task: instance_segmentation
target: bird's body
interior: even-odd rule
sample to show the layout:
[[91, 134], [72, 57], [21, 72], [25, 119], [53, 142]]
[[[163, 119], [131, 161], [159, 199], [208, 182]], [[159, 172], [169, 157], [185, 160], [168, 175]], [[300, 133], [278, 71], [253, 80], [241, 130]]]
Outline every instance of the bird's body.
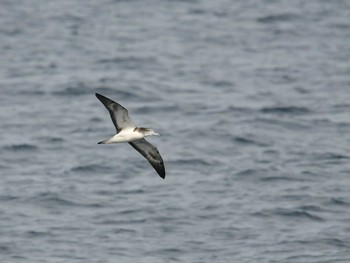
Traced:
[[155, 170], [157, 171], [161, 178], [165, 179], [165, 170], [163, 160], [156, 147], [151, 144], [144, 139], [144, 137], [154, 135], [160, 135], [149, 128], [140, 127], [136, 127], [129, 119], [128, 112], [124, 107], [110, 99], [97, 93], [96, 92], [96, 97], [102, 102], [109, 112], [117, 131], [115, 135], [108, 139], [100, 142], [97, 144], [106, 144], [127, 142], [135, 149], [147, 159]]
[[132, 127], [128, 127], [126, 128], [125, 128], [118, 133], [116, 134], [112, 137], [104, 141], [99, 142], [99, 144], [120, 143], [125, 142], [130, 142], [132, 141], [141, 139], [145, 137], [144, 134], [134, 129], [136, 128]]
[[131, 142], [133, 141], [142, 139], [147, 136], [154, 135], [160, 135], [156, 133], [151, 134], [147, 133], [150, 132], [150, 129], [141, 127], [126, 127], [112, 137], [104, 141], [99, 142], [99, 144], [119, 143], [126, 142]]

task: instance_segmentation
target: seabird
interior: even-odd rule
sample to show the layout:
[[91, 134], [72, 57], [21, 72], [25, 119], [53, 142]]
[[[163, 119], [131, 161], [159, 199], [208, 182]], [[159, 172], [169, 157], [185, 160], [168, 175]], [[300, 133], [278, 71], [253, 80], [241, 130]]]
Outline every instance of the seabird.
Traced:
[[161, 156], [156, 147], [144, 139], [144, 137], [154, 135], [160, 135], [151, 129], [142, 127], [136, 127], [130, 120], [128, 115], [128, 111], [123, 106], [112, 100], [100, 94], [96, 93], [96, 97], [99, 99], [109, 112], [113, 123], [116, 129], [116, 134], [112, 137], [103, 141], [97, 143], [102, 144], [118, 143], [127, 142], [136, 150], [147, 159], [152, 166], [157, 172], [161, 178], [165, 179], [165, 170], [163, 161]]

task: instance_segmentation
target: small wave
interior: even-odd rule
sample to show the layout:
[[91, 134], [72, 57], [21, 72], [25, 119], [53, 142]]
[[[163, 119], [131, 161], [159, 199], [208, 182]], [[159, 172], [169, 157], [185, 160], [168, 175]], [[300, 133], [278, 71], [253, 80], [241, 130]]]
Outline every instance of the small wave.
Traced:
[[330, 160], [334, 160], [349, 159], [349, 156], [343, 155], [344, 154], [330, 153], [324, 153], [319, 155], [318, 154], [317, 159]]
[[132, 229], [120, 228], [113, 231], [115, 234], [130, 234], [128, 233], [133, 234], [138, 232]]
[[6, 170], [7, 170], [11, 168], [11, 166], [2, 164], [0, 164], [0, 170], [3, 170], [1, 171]]
[[37, 231], [31, 230], [33, 231], [29, 231], [26, 233], [30, 238], [41, 237], [54, 236], [52, 232]]
[[267, 176], [269, 177], [264, 177], [259, 180], [262, 182], [267, 182], [284, 181], [302, 181], [301, 179], [296, 177], [290, 176]]
[[10, 195], [1, 195], [0, 197], [0, 201], [10, 201], [14, 200], [19, 199], [19, 197]]
[[276, 209], [274, 210], [265, 210], [260, 212], [254, 213], [253, 214], [253, 215], [261, 217], [270, 217], [274, 215], [286, 217], [286, 219], [290, 218], [292, 220], [296, 220], [297, 218], [302, 219], [309, 219], [309, 220], [321, 222], [325, 220], [323, 218], [310, 213], [305, 211], [295, 210], [293, 211], [285, 209]]
[[72, 201], [65, 199], [62, 198], [55, 194], [51, 193], [43, 193], [38, 196], [39, 199], [47, 204], [50, 204], [50, 206], [53, 204], [57, 205], [66, 206], [78, 206], [78, 204]]
[[265, 24], [272, 23], [288, 21], [291, 21], [297, 19], [298, 19], [299, 16], [295, 14], [289, 13], [284, 13], [286, 14], [281, 14], [269, 15], [262, 17], [256, 19], [257, 22], [262, 23], [267, 23]]
[[118, 212], [118, 214], [123, 215], [136, 214], [140, 212], [142, 210], [138, 209], [134, 209], [130, 208], [131, 209], [126, 209]]
[[45, 192], [40, 194], [33, 198], [36, 201], [40, 200], [39, 201], [51, 207], [53, 206], [51, 205], [56, 205], [72, 207], [92, 207], [97, 208], [95, 207], [100, 207], [103, 205], [96, 203], [86, 203], [73, 201], [66, 198], [62, 198], [59, 194], [51, 192]]
[[246, 169], [241, 171], [240, 171], [235, 174], [238, 176], [249, 176], [254, 175], [259, 172], [255, 169]]
[[155, 61], [155, 59], [153, 58], [147, 57], [143, 57], [128, 56], [124, 57], [117, 57], [105, 59], [101, 59], [96, 62], [101, 63], [118, 63], [116, 64], [122, 63], [135, 62], [139, 63], [142, 62], [146, 62]]
[[280, 118], [280, 116], [276, 117], [272, 117], [268, 116], [270, 117], [257, 117], [252, 120], [256, 123], [260, 123], [266, 125], [270, 125], [273, 127], [286, 129], [291, 130], [302, 130], [309, 129], [310, 127], [310, 123], [304, 122], [300, 120], [291, 120], [291, 118]]
[[340, 104], [333, 105], [333, 108], [342, 110], [346, 110], [350, 109], [350, 104], [348, 103], [338, 103]]
[[25, 95], [32, 96], [30, 95], [38, 96], [45, 95], [45, 91], [39, 90], [23, 90], [22, 92], [21, 90], [21, 95]]
[[346, 207], [350, 206], [350, 202], [346, 201], [341, 198], [331, 198], [330, 203], [331, 204], [333, 204], [339, 206], [348, 206]]
[[336, 23], [329, 25], [333, 28], [344, 30], [346, 30], [347, 33], [350, 28], [350, 25], [348, 23], [344, 23], [340, 22], [338, 23]]
[[34, 145], [28, 144], [16, 144], [12, 145], [6, 146], [4, 148], [5, 150], [14, 151], [34, 151], [38, 149], [38, 147]]
[[188, 10], [188, 12], [189, 14], [200, 15], [208, 13], [206, 11], [206, 10], [198, 8], [192, 8]]
[[71, 86], [66, 87], [59, 91], [55, 91], [51, 93], [54, 95], [63, 96], [72, 96], [70, 95], [77, 96], [84, 95], [93, 93], [93, 89], [92, 88], [85, 85], [85, 84], [81, 82]]
[[289, 114], [296, 115], [307, 114], [311, 112], [308, 108], [304, 107], [292, 106], [283, 106], [279, 107], [265, 107], [260, 110], [260, 112], [270, 114]]
[[179, 254], [183, 254], [185, 251], [181, 249], [177, 248], [163, 248], [159, 250], [158, 251], [158, 252], [166, 254], [174, 254], [178, 255]]
[[305, 218], [310, 219], [314, 221], [324, 221], [324, 219], [309, 212], [301, 210], [296, 210], [280, 209], [276, 209], [273, 213], [277, 215], [283, 216], [286, 217], [291, 217], [296, 218], [294, 217], [301, 218]]
[[236, 85], [232, 82], [228, 80], [205, 80], [201, 82], [205, 85], [207, 85], [212, 86], [220, 88], [230, 88], [230, 89]]
[[268, 144], [260, 142], [257, 141], [246, 137], [239, 136], [235, 136], [233, 139], [233, 141], [238, 143], [242, 145], [249, 145], [264, 146], [268, 146]]
[[141, 194], [145, 193], [145, 190], [141, 188], [137, 188], [139, 189], [122, 190], [119, 191], [120, 194], [126, 194], [124, 195], [131, 194]]
[[332, 246], [337, 247], [349, 248], [349, 243], [346, 239], [345, 241], [337, 238], [325, 238], [327, 239], [322, 239], [322, 242]]
[[199, 0], [166, 0], [169, 2], [176, 2], [191, 3], [195, 3]]
[[157, 107], [151, 106], [147, 106], [141, 107], [137, 109], [134, 112], [138, 114], [147, 114], [155, 112], [160, 112], [158, 111], [164, 112], [168, 112], [177, 111], [179, 109], [178, 106], [174, 105], [173, 106], [169, 105], [171, 106], [155, 106]]
[[141, 67], [145, 65], [149, 66], [153, 65], [157, 63], [157, 59], [154, 57], [142, 57], [130, 56], [127, 56], [123, 57], [118, 57], [102, 59], [98, 60], [97, 63], [101, 64], [105, 64], [120, 65], [124, 68], [131, 69], [136, 69]]
[[136, 225], [145, 223], [148, 220], [144, 219], [126, 219], [124, 220], [120, 220], [110, 221], [110, 224], [112, 224], [112, 222], [115, 222], [115, 225], [119, 225], [128, 224], [126, 225], [132, 224], [136, 224]]
[[0, 253], [7, 253], [11, 252], [11, 248], [9, 248], [13, 246], [9, 246], [2, 244], [0, 246]]
[[205, 161], [206, 160], [198, 159], [179, 159], [175, 161], [168, 161], [168, 163], [178, 164], [185, 165], [210, 165], [210, 163]]
[[258, 168], [247, 168], [236, 172], [235, 175], [238, 176], [256, 176], [259, 180], [263, 182], [263, 181], [282, 180], [295, 180], [294, 178], [290, 177], [285, 178], [284, 176], [271, 176], [271, 173], [276, 172], [273, 170], [270, 169], [272, 168], [265, 168], [262, 167]]
[[23, 33], [23, 30], [19, 28], [15, 27], [13, 28], [9, 28], [5, 29], [5, 28], [0, 29], [0, 34], [2, 34], [8, 36], [14, 36], [19, 35]]
[[94, 164], [89, 164], [91, 165], [86, 165], [76, 166], [72, 168], [71, 169], [72, 172], [79, 172], [83, 173], [90, 172], [88, 173], [97, 172], [107, 172], [111, 170], [111, 168], [107, 166], [98, 165]]
[[64, 139], [60, 137], [42, 136], [44, 137], [38, 137], [37, 139], [42, 142], [42, 141], [50, 143], [59, 143], [64, 141]]
[[[107, 218], [105, 218], [109, 216], [105, 215], [103, 216], [99, 216], [95, 222], [95, 224], [101, 225], [105, 225], [105, 226], [109, 225], [114, 226], [118, 226], [126, 222], [127, 220], [124, 221], [116, 219], [112, 219], [113, 217], [118, 218], [118, 215], [112, 216], [111, 219]], [[137, 231], [133, 229], [125, 228], [119, 228], [115, 230], [115, 233], [137, 233]]]
[[349, 242], [346, 240], [342, 240], [338, 238], [319, 238], [316, 240], [302, 240], [296, 241], [299, 243], [305, 245], [309, 244], [313, 244], [314, 245], [315, 243], [322, 244], [331, 245], [335, 247], [338, 247], [349, 248]]
[[318, 212], [323, 211], [321, 207], [314, 205], [303, 205], [299, 207], [299, 210], [306, 211], [311, 211]]
[[256, 144], [254, 140], [249, 139], [245, 137], [241, 137], [237, 136], [233, 138], [234, 141], [242, 144]]
[[64, 139], [59, 137], [52, 137], [48, 138], [48, 141], [53, 143], [62, 142], [64, 141]]
[[253, 113], [254, 111], [254, 110], [250, 108], [244, 107], [229, 106], [225, 111], [228, 112], [246, 113], [249, 114], [249, 113]]

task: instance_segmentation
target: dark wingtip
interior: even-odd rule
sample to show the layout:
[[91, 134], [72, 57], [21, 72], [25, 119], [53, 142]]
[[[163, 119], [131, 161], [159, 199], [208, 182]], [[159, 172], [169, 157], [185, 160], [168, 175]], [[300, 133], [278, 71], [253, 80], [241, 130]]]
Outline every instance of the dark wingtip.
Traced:
[[159, 173], [159, 176], [163, 179], [165, 179], [165, 172], [163, 173]]
[[115, 103], [115, 102], [108, 98], [98, 93], [95, 93], [95, 95], [102, 103], [104, 105], [107, 107], [106, 105], [111, 103]]
[[95, 93], [95, 95], [100, 101], [108, 99], [109, 100], [108, 98], [98, 93]]

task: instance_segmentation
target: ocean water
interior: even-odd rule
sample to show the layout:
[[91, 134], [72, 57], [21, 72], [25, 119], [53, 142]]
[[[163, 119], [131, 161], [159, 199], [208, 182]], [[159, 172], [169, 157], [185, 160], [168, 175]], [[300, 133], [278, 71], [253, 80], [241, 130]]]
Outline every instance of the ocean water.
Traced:
[[[119, 262], [184, 262], [203, 263], [222, 262], [258, 263], [288, 262], [313, 263], [350, 262], [350, 3], [345, 0], [324, 1], [243, 0], [237, 1], [219, 0], [81, 1], [3, 0], [0, 4], [0, 262]], [[136, 124], [152, 128], [162, 136], [149, 138], [162, 154], [167, 172], [165, 180], [161, 179], [143, 157], [127, 144], [96, 145], [100, 141], [114, 134], [114, 128], [107, 111], [94, 95], [96, 91], [124, 105]]]

